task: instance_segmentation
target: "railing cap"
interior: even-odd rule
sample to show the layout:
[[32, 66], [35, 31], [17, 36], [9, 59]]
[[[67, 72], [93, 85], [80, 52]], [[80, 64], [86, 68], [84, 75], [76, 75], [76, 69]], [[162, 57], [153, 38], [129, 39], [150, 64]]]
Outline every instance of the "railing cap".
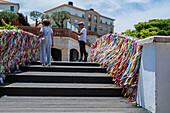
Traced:
[[141, 46], [146, 44], [155, 43], [170, 43], [170, 36], [154, 36], [147, 38], [137, 41], [137, 45], [141, 45]]

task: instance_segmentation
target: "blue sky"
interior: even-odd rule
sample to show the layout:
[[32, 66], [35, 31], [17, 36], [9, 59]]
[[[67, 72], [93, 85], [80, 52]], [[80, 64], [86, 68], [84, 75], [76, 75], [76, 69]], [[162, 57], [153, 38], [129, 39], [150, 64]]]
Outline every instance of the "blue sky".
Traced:
[[[165, 19], [170, 18], [170, 1], [168, 0], [5, 0], [10, 2], [19, 3], [20, 5], [20, 12], [26, 15], [29, 15], [30, 12], [35, 10], [38, 11], [43, 12], [47, 10], [51, 9], [63, 4], [67, 4], [69, 2], [67, 1], [72, 1], [74, 4], [74, 6], [84, 9], [88, 9], [92, 8], [99, 13], [104, 16], [110, 17], [116, 19], [115, 24], [115, 32], [120, 33], [128, 29], [134, 29], [134, 24], [136, 24], [139, 22], [143, 22], [147, 21], [151, 19]], [[33, 23], [33, 22], [30, 18], [28, 22]]]

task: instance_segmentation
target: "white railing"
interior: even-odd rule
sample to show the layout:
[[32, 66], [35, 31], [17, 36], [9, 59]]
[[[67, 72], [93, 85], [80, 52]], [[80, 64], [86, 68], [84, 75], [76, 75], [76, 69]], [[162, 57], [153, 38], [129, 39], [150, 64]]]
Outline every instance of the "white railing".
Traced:
[[76, 32], [78, 32], [78, 29], [72, 25], [71, 26], [70, 22], [67, 22], [66, 24], [66, 28]]

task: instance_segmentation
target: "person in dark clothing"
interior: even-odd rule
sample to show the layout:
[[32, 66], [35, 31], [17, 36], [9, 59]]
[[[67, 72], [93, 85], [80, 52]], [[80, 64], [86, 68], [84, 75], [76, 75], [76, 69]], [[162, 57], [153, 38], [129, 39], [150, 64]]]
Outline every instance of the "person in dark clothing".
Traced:
[[[84, 23], [85, 22], [79, 22], [78, 24], [81, 29], [80, 33], [73, 31], [73, 33], [77, 34], [79, 38], [78, 43], [79, 41], [80, 53], [80, 57], [79, 61], [81, 61], [86, 62], [87, 60], [86, 47], [85, 48], [86, 42], [86, 37], [87, 31], [85, 27], [83, 26], [85, 26]], [[84, 61], [83, 58], [83, 54], [84, 56]]]

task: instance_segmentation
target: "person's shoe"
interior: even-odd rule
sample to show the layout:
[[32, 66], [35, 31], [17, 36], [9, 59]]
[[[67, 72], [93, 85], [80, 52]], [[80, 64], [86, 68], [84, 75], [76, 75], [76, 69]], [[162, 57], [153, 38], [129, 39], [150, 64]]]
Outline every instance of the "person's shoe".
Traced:
[[47, 64], [47, 66], [51, 66], [51, 64]]
[[81, 59], [77, 60], [80, 62], [83, 60]]
[[87, 60], [82, 60], [82, 62], [87, 62]]
[[42, 66], [45, 66], [47, 64], [43, 63]]

